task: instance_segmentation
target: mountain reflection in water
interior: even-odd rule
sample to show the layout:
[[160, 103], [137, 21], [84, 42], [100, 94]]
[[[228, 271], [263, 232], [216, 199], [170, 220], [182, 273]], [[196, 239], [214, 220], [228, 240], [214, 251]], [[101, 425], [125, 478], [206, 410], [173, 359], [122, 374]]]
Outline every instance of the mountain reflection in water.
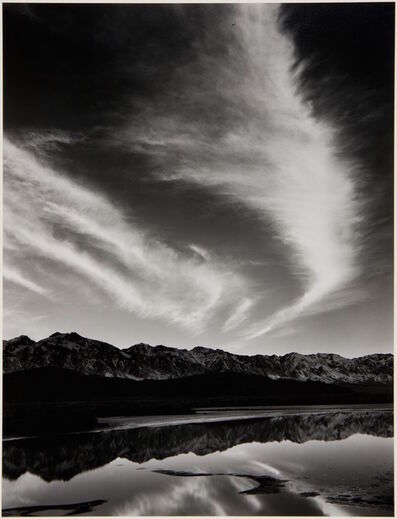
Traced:
[[143, 463], [152, 459], [162, 460], [185, 453], [192, 453], [201, 456], [218, 451], [225, 451], [237, 445], [255, 442], [264, 443], [288, 440], [295, 443], [302, 443], [312, 440], [332, 441], [344, 439], [357, 433], [387, 438], [393, 437], [393, 415], [391, 410], [364, 410], [325, 411], [319, 414], [289, 415], [241, 421], [190, 424], [118, 430], [111, 430], [99, 433], [89, 433], [50, 437], [3, 441], [3, 477], [13, 481], [26, 472], [39, 476], [45, 481], [49, 482], [59, 480], [67, 481], [79, 474], [108, 464], [117, 458], [123, 458], [136, 463]]

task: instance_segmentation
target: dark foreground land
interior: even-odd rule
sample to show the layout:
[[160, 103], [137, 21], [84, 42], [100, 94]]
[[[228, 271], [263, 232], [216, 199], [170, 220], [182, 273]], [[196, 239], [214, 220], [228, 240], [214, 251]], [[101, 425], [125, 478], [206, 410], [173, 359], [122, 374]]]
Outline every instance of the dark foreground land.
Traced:
[[196, 407], [271, 405], [333, 405], [391, 403], [393, 396], [392, 384], [374, 384], [370, 385], [352, 384], [335, 385], [318, 382], [301, 382], [287, 379], [273, 380], [260, 376], [228, 373], [199, 375], [170, 380], [135, 380], [83, 375], [69, 370], [56, 368], [41, 368], [5, 374], [3, 380], [3, 429], [5, 436], [51, 433], [87, 429], [94, 427], [99, 417], [190, 413]]

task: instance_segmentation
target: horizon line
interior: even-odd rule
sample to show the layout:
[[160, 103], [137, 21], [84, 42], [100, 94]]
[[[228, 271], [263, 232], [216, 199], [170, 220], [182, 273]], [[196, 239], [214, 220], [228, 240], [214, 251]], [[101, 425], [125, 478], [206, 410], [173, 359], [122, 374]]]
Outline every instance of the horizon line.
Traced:
[[142, 345], [152, 348], [162, 347], [164, 348], [182, 351], [186, 351], [190, 352], [196, 349], [200, 348], [208, 350], [219, 351], [241, 357], [255, 357], [253, 356], [270, 357], [274, 356], [277, 357], [282, 358], [286, 356], [296, 354], [304, 357], [315, 356], [322, 356], [331, 355], [347, 359], [356, 359], [376, 355], [390, 355], [394, 357], [394, 350], [391, 352], [377, 352], [361, 355], [351, 357], [347, 357], [338, 353], [328, 352], [306, 353], [301, 353], [297, 351], [293, 351], [280, 355], [275, 353], [269, 354], [258, 353], [250, 354], [235, 353], [222, 348], [198, 345], [191, 348], [180, 348], [173, 346], [169, 346], [162, 344], [153, 345], [145, 342], [139, 342], [123, 348], [105, 341], [99, 339], [95, 339], [81, 335], [77, 332], [73, 331], [69, 332], [61, 332], [57, 331], [39, 340], [35, 340], [25, 334], [18, 335], [9, 339], [1, 338], [4, 343], [25, 337], [36, 344], [54, 336], [66, 336], [75, 335], [83, 339], [98, 342], [122, 351]]

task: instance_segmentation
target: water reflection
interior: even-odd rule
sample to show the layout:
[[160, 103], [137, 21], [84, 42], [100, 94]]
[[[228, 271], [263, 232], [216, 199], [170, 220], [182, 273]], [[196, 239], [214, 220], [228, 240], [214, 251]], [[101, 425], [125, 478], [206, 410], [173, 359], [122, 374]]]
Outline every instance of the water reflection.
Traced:
[[393, 515], [393, 423], [391, 410], [326, 411], [311, 415], [281, 416], [238, 422], [181, 425], [169, 427], [154, 427], [58, 437], [3, 442], [3, 515], [175, 515], [277, 515], [281, 516], [304, 515], [309, 516], [334, 515]]
[[198, 455], [204, 455], [217, 451], [224, 451], [236, 445], [254, 442], [268, 442], [289, 440], [295, 443], [301, 443], [311, 440], [329, 441], [342, 439], [358, 433], [386, 437], [393, 437], [393, 417], [391, 411], [348, 410], [321, 414], [270, 417], [265, 419], [236, 422], [224, 422], [205, 424], [189, 424], [166, 427], [155, 427], [126, 430], [119, 430], [96, 433], [10, 441], [3, 442], [3, 476], [12, 480], [27, 472], [38, 475], [45, 481], [60, 480], [67, 481], [82, 472], [102, 466], [119, 457], [125, 458], [133, 462], [142, 463], [154, 458], [160, 460], [180, 454], [191, 452]]

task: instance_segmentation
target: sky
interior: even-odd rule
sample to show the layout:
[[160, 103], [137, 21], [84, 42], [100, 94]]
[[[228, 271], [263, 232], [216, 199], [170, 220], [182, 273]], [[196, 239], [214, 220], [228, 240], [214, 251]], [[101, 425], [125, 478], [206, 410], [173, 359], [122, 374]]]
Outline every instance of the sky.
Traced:
[[4, 118], [3, 335], [6, 339], [23, 334], [37, 340], [56, 332], [74, 332], [124, 348], [140, 342], [190, 348], [199, 345], [247, 354], [270, 354], [332, 352], [350, 357], [393, 350], [393, 151], [394, 3], [337, 4], [138, 4], [3, 4], [4, 41]]

